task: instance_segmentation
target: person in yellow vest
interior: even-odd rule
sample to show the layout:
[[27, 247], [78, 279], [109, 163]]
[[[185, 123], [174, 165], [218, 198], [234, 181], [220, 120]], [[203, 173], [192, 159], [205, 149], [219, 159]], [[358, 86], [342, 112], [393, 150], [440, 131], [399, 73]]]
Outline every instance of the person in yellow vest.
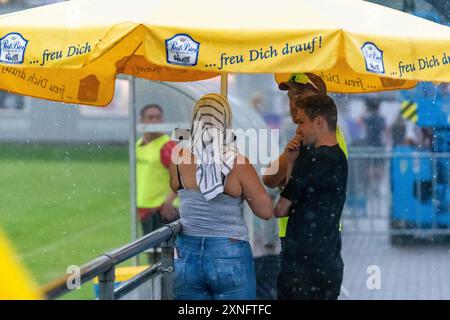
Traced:
[[[143, 136], [136, 143], [136, 159], [137, 163], [136, 167], [137, 185], [137, 208], [140, 221], [142, 226], [143, 234], [149, 233], [157, 229], [165, 224], [175, 220], [178, 216], [176, 194], [170, 190], [169, 183], [169, 173], [168, 169], [170, 164], [171, 153], [176, 144], [168, 135], [158, 132], [144, 132]], [[149, 104], [142, 108], [140, 114], [140, 124], [157, 124], [163, 122], [163, 108], [157, 104]]]
[[[291, 118], [294, 123], [296, 123], [297, 112], [298, 108], [294, 102], [301, 103], [302, 100], [314, 95], [327, 95], [327, 91], [326, 84], [320, 76], [312, 73], [294, 73], [289, 77], [288, 81], [279, 83], [279, 89], [287, 92], [289, 99], [289, 106]], [[286, 184], [287, 178], [290, 174], [285, 151], [283, 152], [278, 159], [272, 162], [267, 171], [272, 173], [274, 167], [278, 166], [278, 170], [275, 175], [263, 175], [263, 181], [266, 186], [272, 188], [282, 187]], [[284, 246], [283, 240], [286, 234], [286, 232], [288, 217], [283, 217], [278, 219], [279, 236], [281, 240], [281, 246]], [[342, 132], [337, 126], [336, 133], [337, 142], [347, 158], [348, 157], [348, 153], [344, 135], [343, 136]], [[298, 142], [302, 139], [297, 135], [292, 138], [291, 142], [294, 141]]]
[[42, 299], [43, 297], [27, 272], [18, 259], [5, 235], [4, 235], [0, 229], [0, 300], [33, 300]]

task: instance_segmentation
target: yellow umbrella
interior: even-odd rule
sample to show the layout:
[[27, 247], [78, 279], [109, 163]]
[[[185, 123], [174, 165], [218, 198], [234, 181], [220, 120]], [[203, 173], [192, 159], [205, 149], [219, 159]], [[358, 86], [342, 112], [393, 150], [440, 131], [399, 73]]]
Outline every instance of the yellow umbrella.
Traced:
[[0, 16], [0, 89], [20, 94], [64, 102], [103, 106], [111, 102], [116, 74], [122, 73], [153, 80], [174, 81], [194, 81], [228, 73], [278, 73], [278, 79], [292, 72], [316, 72], [325, 80], [330, 91], [356, 93], [414, 87], [417, 81], [431, 81], [450, 82], [450, 28], [385, 7], [359, 0], [281, 0], [268, 2], [253, 0], [204, 1], [158, 0], [81, 0], [60, 3]]

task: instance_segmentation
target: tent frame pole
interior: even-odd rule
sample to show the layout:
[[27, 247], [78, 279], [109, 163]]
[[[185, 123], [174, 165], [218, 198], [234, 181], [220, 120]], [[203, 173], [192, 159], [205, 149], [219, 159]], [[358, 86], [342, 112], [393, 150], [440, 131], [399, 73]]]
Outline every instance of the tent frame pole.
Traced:
[[[137, 207], [136, 209], [136, 144], [136, 86], [136, 82], [134, 77], [130, 77], [130, 90], [129, 113], [129, 169], [130, 203], [131, 236], [131, 240], [133, 241], [137, 240], [138, 234]], [[139, 256], [133, 257], [133, 265], [139, 265]]]
[[220, 93], [227, 98], [228, 96], [228, 74], [226, 73], [222, 74], [221, 75], [221, 86]]

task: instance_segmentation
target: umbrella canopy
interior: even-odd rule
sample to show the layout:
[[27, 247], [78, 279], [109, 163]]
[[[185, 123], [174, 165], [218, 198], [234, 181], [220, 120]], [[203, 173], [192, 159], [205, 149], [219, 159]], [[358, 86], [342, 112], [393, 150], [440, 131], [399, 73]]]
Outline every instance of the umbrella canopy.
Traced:
[[278, 81], [292, 72], [316, 72], [326, 81], [329, 91], [355, 93], [411, 88], [419, 81], [450, 82], [450, 28], [385, 7], [359, 0], [282, 0], [267, 2], [255, 0], [202, 1], [160, 0], [129, 0], [125, 1], [97, 0], [81, 0], [60, 3], [0, 16], [0, 89], [20, 94], [64, 102], [103, 106], [111, 102], [116, 74], [122, 73], [153, 80], [170, 81], [192, 81], [210, 78], [225, 73], [278, 73]]

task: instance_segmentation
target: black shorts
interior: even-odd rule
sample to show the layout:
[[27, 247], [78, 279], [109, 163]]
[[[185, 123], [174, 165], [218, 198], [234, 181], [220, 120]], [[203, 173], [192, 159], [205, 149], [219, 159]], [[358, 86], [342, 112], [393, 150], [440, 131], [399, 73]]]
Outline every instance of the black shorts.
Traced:
[[281, 270], [278, 277], [277, 286], [277, 295], [279, 300], [337, 300], [339, 296], [343, 279], [343, 268], [332, 270], [323, 270], [315, 272], [299, 270], [291, 271]]

